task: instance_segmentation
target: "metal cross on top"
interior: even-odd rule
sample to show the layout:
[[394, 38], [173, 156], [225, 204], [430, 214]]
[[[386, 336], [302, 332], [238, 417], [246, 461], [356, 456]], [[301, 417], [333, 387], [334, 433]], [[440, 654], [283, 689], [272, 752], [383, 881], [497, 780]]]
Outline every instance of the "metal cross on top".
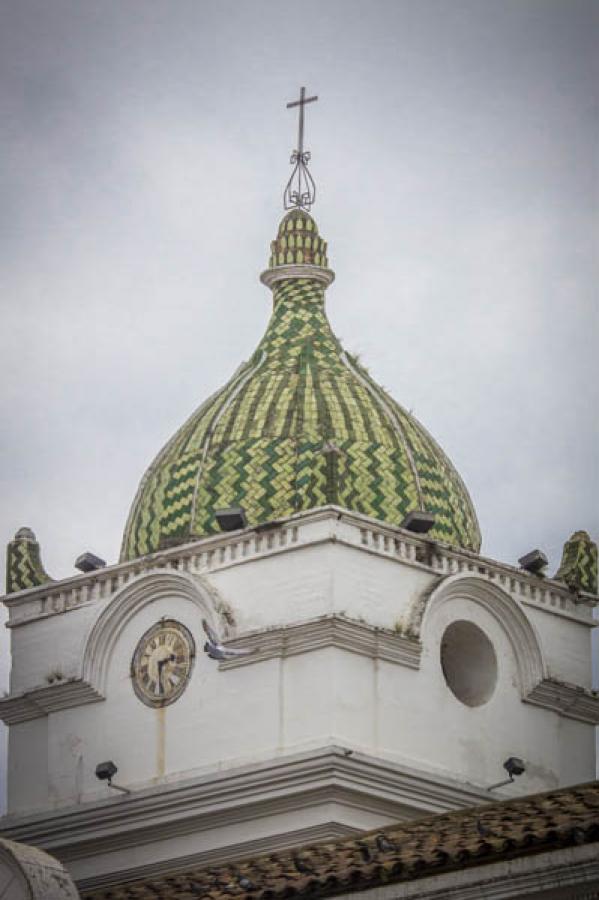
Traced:
[[310, 153], [304, 150], [304, 108], [306, 104], [318, 100], [318, 96], [306, 97], [306, 87], [301, 87], [299, 100], [287, 103], [287, 108], [299, 107], [298, 141], [297, 149], [293, 151], [290, 161], [294, 168], [285, 189], [284, 196], [284, 209], [301, 208], [308, 210], [315, 201], [315, 184], [308, 169], [308, 164], [310, 160]]
[[287, 103], [287, 109], [300, 106], [299, 115], [298, 140], [297, 152], [301, 155], [303, 153], [304, 118], [304, 107], [306, 104], [319, 100], [317, 95], [307, 98], [305, 96], [306, 91], [305, 87], [301, 87], [300, 92], [300, 97], [298, 100]]

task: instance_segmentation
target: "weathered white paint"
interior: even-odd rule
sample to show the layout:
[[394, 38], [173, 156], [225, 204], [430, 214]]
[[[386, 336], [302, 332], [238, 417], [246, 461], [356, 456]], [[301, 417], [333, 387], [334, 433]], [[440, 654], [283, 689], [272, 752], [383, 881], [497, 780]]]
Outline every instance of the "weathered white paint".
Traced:
[[[405, 794], [386, 809], [368, 776], [354, 774], [360, 802], [305, 789], [300, 808], [294, 805], [293, 779], [284, 778], [279, 796], [270, 794], [251, 833], [271, 837], [327, 827], [362, 828], [435, 807], [434, 794], [451, 783], [482, 797], [487, 786], [503, 777], [502, 763], [510, 754], [524, 758], [528, 772], [509, 790], [523, 794], [594, 777], [594, 724], [599, 718], [599, 702], [586, 689], [590, 683], [591, 597], [580, 603], [558, 582], [542, 581], [513, 568], [428, 542], [413, 535], [331, 507], [295, 517], [270, 530], [223, 535], [7, 598], [10, 615], [13, 661], [10, 697], [0, 702], [0, 712], [10, 724], [8, 825], [18, 829], [23, 816], [48, 823], [56, 810], [72, 821], [77, 809], [90, 809], [112, 795], [94, 776], [95, 764], [110, 758], [120, 767], [115, 781], [132, 789], [131, 799], [114, 797], [113, 804], [133, 804], [132, 823], [136, 822], [135, 799], [155, 790], [164, 791], [165, 812], [154, 812], [153, 825], [169, 819], [173, 793], [179, 784], [214, 781], [224, 773], [308, 754], [310, 759], [332, 744], [410, 772], [406, 782], [424, 777], [429, 793]], [[194, 634], [198, 652], [190, 682], [179, 701], [159, 711], [139, 702], [131, 685], [130, 664], [139, 637], [163, 616], [178, 620]], [[464, 706], [448, 688], [440, 665], [440, 643], [445, 629], [458, 619], [474, 623], [492, 642], [497, 661], [497, 684], [488, 702], [476, 707]], [[257, 650], [253, 656], [220, 665], [203, 654], [203, 618], [230, 640]], [[102, 871], [131, 866], [131, 850], [119, 843], [119, 818], [112, 827], [117, 846], [95, 850], [79, 864], [81, 878]], [[237, 815], [236, 824], [200, 829], [205, 852], [243, 843], [248, 831]], [[173, 835], [160, 853], [184, 857], [195, 840], [193, 826], [187, 835]], [[237, 811], [252, 801], [252, 786], [244, 785], [235, 801]], [[220, 796], [214, 811], [221, 815], [228, 801]], [[48, 824], [45, 839], [51, 847], [52, 827]], [[71, 837], [60, 846], [68, 857]]]
[[446, 682], [458, 700], [470, 706], [479, 706], [489, 701], [496, 688], [498, 671], [496, 654], [492, 643], [486, 635], [478, 626], [467, 620], [455, 620], [448, 625], [441, 639], [441, 665]]

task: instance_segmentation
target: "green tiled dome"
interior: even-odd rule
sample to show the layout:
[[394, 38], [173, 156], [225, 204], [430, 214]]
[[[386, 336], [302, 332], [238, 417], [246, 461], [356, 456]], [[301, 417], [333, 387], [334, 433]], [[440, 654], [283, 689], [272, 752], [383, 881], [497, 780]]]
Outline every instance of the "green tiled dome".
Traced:
[[326, 247], [312, 218], [302, 210], [294, 210], [284, 218], [271, 248], [270, 266], [261, 279], [273, 289], [274, 309], [264, 337], [249, 361], [241, 366], [228, 383], [201, 406], [164, 447], [145, 474], [132, 507], [123, 540], [122, 559], [131, 559], [172, 543], [218, 532], [215, 509], [242, 505], [251, 526], [331, 503], [366, 514], [387, 523], [398, 526], [410, 510], [423, 509], [435, 514], [436, 522], [430, 536], [454, 545], [479, 551], [480, 533], [474, 508], [461, 478], [428, 432], [383, 390], [343, 348], [333, 334], [325, 312], [324, 292], [335, 276], [327, 267]]

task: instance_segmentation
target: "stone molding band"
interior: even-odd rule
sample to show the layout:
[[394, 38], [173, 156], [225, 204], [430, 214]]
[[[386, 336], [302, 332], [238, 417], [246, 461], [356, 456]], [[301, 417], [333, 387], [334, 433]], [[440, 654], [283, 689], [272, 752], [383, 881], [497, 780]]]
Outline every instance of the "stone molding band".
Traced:
[[335, 274], [332, 270], [318, 266], [306, 264], [290, 264], [275, 267], [262, 272], [260, 276], [260, 281], [267, 287], [272, 289], [278, 282], [286, 280], [299, 278], [312, 280], [321, 284], [326, 288], [335, 280]]
[[[186, 781], [143, 788], [127, 796], [92, 802], [40, 815], [5, 818], [3, 833], [12, 840], [27, 841], [58, 855], [65, 863], [142, 844], [162, 843], [181, 836], [253, 821], [262, 817], [304, 809], [313, 802], [352, 806], [393, 820], [410, 813], [443, 812], [484, 802], [488, 796], [485, 790], [448, 778], [441, 773], [417, 771], [401, 763], [376, 758], [356, 750], [348, 754], [348, 748], [330, 745], [287, 755], [277, 759], [197, 776]], [[212, 860], [201, 851], [193, 861], [199, 865]], [[170, 870], [178, 863], [164, 853]], [[339, 828], [339, 823], [329, 822], [325, 828]], [[228, 846], [218, 850], [229, 857]], [[122, 880], [122, 872], [117, 872], [114, 879]], [[156, 854], [155, 865], [160, 866], [160, 856]], [[180, 860], [185, 866], [190, 862], [188, 857]], [[115, 830], [117, 808], [119, 828]]]
[[[422, 644], [417, 638], [336, 615], [328, 615], [296, 624], [278, 627], [265, 631], [242, 634], [227, 642], [227, 646], [248, 648], [256, 651], [250, 655], [220, 662], [219, 669], [224, 672], [229, 669], [256, 664], [276, 658], [284, 658], [329, 648], [333, 648], [417, 670], [420, 666]], [[0, 700], [0, 718], [7, 724], [15, 724], [44, 716], [57, 711], [103, 700], [105, 696], [100, 686], [82, 678], [42, 687]], [[562, 716], [590, 724], [599, 725], [599, 695], [581, 687], [545, 677], [538, 677], [534, 684], [526, 682], [521, 685], [523, 701], [552, 711]], [[101, 669], [101, 661], [96, 660], [96, 666]]]
[[0, 719], [7, 725], [16, 724], [45, 716], [63, 709], [73, 708], [102, 700], [105, 698], [87, 682], [81, 679], [73, 679], [44, 687], [41, 687], [21, 694], [13, 695], [0, 700]]
[[[598, 599], [588, 594], [573, 595], [564, 585], [550, 579], [540, 579], [516, 568], [435, 542], [428, 541], [402, 529], [384, 525], [366, 516], [329, 505], [316, 510], [298, 514], [267, 529], [259, 528], [205, 538], [158, 552], [140, 560], [118, 564], [92, 573], [74, 576], [61, 582], [27, 589], [2, 599], [9, 611], [8, 628], [21, 627], [44, 618], [65, 614], [97, 601], [104, 601], [141, 576], [172, 570], [200, 576], [246, 564], [251, 561], [325, 543], [337, 542], [438, 576], [457, 575], [475, 576], [497, 585], [518, 601], [549, 613], [592, 626], [592, 608]], [[330, 523], [326, 536], [317, 529], [324, 522]]]
[[220, 662], [219, 668], [223, 670], [252, 664], [278, 657], [284, 658], [331, 647], [368, 657], [419, 669], [422, 646], [418, 640], [404, 637], [398, 633], [337, 615], [329, 615], [301, 623], [243, 635], [227, 642], [227, 646], [248, 648], [255, 651], [250, 655]]

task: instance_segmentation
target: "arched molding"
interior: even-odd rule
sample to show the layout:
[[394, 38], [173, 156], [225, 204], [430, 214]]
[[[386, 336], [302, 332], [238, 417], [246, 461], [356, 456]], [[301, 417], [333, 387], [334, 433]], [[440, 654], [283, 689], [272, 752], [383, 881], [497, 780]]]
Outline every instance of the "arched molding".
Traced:
[[149, 572], [129, 583], [116, 593], [94, 624], [87, 638], [83, 656], [82, 679], [96, 691], [105, 696], [108, 669], [114, 648], [121, 634], [130, 621], [144, 608], [162, 599], [175, 597], [190, 601], [217, 632], [226, 633], [230, 618], [227, 607], [213, 587], [200, 577], [178, 572], [166, 572], [162, 570]]
[[426, 633], [441, 608], [457, 600], [466, 600], [475, 604], [493, 617], [506, 635], [513, 649], [518, 671], [521, 696], [524, 700], [546, 676], [546, 669], [537, 632], [517, 602], [508, 594], [498, 586], [482, 578], [472, 576], [454, 575], [445, 579], [433, 589], [425, 600], [414, 611], [414, 616], [410, 624], [410, 630], [424, 643]]
[[68, 872], [56, 858], [35, 847], [2, 838], [0, 842], [0, 896], [16, 900], [78, 900], [79, 894]]

